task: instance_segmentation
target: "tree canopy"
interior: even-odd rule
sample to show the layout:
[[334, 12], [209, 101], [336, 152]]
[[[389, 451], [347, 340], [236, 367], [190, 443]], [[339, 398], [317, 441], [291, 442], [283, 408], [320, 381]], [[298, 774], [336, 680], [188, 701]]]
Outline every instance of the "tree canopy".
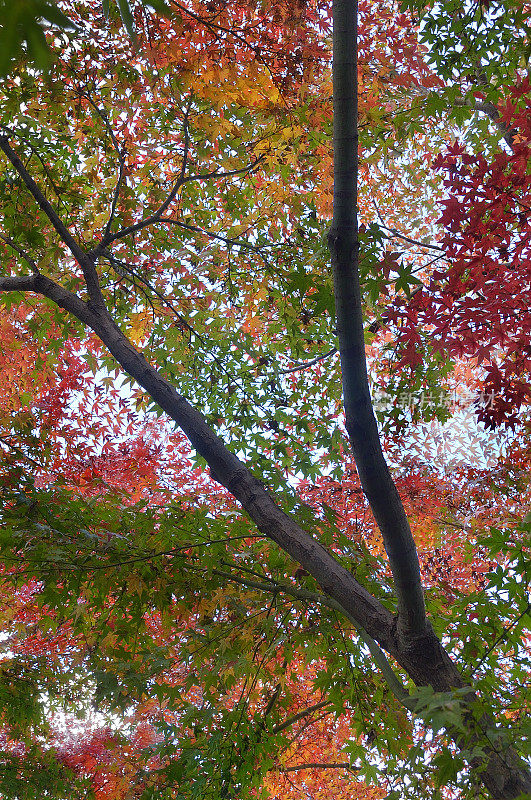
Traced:
[[0, 256], [0, 581], [0, 799], [186, 800], [444, 798], [512, 800], [531, 796], [529, 749], [529, 611], [531, 291], [531, 87], [529, 76], [531, 5], [521, 0], [429, 3], [418, 0], [307, 0], [3, 0], [0, 4]]

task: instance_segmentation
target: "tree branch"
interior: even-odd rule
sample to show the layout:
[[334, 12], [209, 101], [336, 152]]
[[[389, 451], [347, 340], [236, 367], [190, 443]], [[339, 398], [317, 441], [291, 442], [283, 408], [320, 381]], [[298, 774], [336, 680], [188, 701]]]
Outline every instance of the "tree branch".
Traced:
[[306, 708], [292, 716], [283, 722], [275, 726], [272, 731], [274, 734], [278, 734], [302, 719], [308, 716], [314, 712], [331, 704], [332, 701], [328, 700], [323, 700], [315, 704]]
[[360, 770], [351, 766], [349, 762], [307, 762], [307, 763], [283, 767], [274, 767], [274, 771], [284, 772], [285, 773], [309, 769], [345, 769], [352, 772], [357, 772]]
[[203, 235], [213, 240], [222, 242], [231, 246], [249, 250], [257, 253], [263, 257], [262, 252], [263, 248], [238, 239], [230, 238], [219, 234], [215, 234], [200, 227], [185, 223], [171, 217], [164, 217], [160, 220], [165, 223], [169, 223], [198, 234]]
[[[83, 268], [92, 301], [87, 303], [41, 274], [0, 278], [0, 291], [30, 291], [42, 294], [88, 326], [99, 338], [120, 365], [178, 425], [210, 467], [211, 475], [235, 497], [260, 531], [311, 574], [326, 595], [326, 604], [348, 617], [385, 669], [392, 669], [375, 641], [390, 653], [418, 685], [431, 685], [435, 691], [448, 691], [465, 685], [460, 673], [425, 620], [415, 547], [397, 492], [383, 458], [368, 390], [357, 266], [356, 185], [345, 166], [345, 153], [339, 148], [337, 207], [330, 236], [334, 265], [347, 424], [363, 486], [384, 536], [392, 567], [399, 602], [398, 635], [393, 614], [355, 579], [336, 557], [286, 513], [251, 471], [207, 424], [203, 416], [137, 351], [115, 322], [102, 300], [93, 260], [80, 248], [10, 147], [6, 137], [0, 137], [0, 145], [61, 238]], [[497, 800], [509, 800], [531, 789], [529, 769], [510, 748], [500, 753], [493, 744], [487, 750], [486, 763], [479, 764], [481, 779]], [[342, 47], [349, 60], [346, 75], [344, 105], [348, 107], [357, 72], [352, 57], [352, 38]], [[349, 115], [346, 122], [335, 123], [351, 141], [348, 149], [356, 164], [357, 140]], [[481, 740], [473, 725], [464, 744]], [[464, 734], [455, 730], [449, 732], [460, 745]], [[343, 32], [352, 35], [352, 28], [348, 21]], [[353, 0], [336, 0], [336, 5], [350, 4]], [[472, 690], [463, 702], [473, 702]], [[304, 590], [294, 590], [301, 598]]]
[[79, 245], [25, 167], [18, 155], [11, 147], [7, 136], [0, 136], [0, 148], [4, 153], [20, 176], [35, 201], [45, 214], [61, 239], [82, 269], [87, 289], [91, 300], [96, 303], [102, 303], [103, 300], [94, 261]]
[[474, 111], [485, 114], [498, 128], [508, 146], [512, 149], [514, 142], [515, 131], [511, 129], [501, 120], [501, 116], [495, 104], [489, 101], [483, 101], [477, 100], [473, 101], [463, 98], [459, 98], [454, 101], [454, 106], [468, 108]]
[[29, 276], [12, 276], [0, 277], [0, 292], [14, 292], [29, 291], [46, 297], [85, 324], [89, 325], [89, 320], [93, 318], [93, 313], [87, 304], [75, 294], [70, 292], [40, 273]]
[[0, 291], [10, 292], [25, 291], [37, 292], [36, 284], [37, 274], [34, 274], [30, 276], [9, 276], [0, 278]]
[[250, 164], [243, 168], [225, 172], [220, 172], [216, 170], [207, 173], [185, 176], [181, 173], [165, 200], [154, 213], [142, 220], [121, 230], [114, 234], [108, 236], [107, 239], [101, 241], [99, 245], [93, 252], [97, 256], [111, 244], [116, 241], [126, 237], [160, 221], [164, 213], [169, 207], [175, 198], [182, 186], [189, 182], [194, 181], [232, 177], [243, 174], [249, 174], [263, 158], [263, 156], [261, 156]]
[[115, 134], [107, 113], [99, 107], [92, 97], [89, 91], [84, 92], [76, 86], [75, 94], [78, 97], [86, 99], [103, 123], [115, 150], [118, 156], [118, 175], [112, 198], [110, 211], [108, 220], [106, 224], [102, 239], [105, 241], [109, 235], [114, 218], [124, 176], [126, 149], [125, 145], [121, 146]]
[[[501, 120], [501, 116], [495, 104], [487, 100], [470, 99], [462, 97], [453, 100], [453, 106], [465, 108], [484, 114], [497, 126], [508, 146], [512, 149], [514, 142], [515, 131], [511, 129]], [[489, 87], [489, 82], [486, 76], [480, 71], [478, 71], [478, 80], [481, 85], [485, 87]], [[418, 87], [418, 91], [424, 98], [434, 90]], [[482, 89], [477, 87], [478, 91], [482, 91]]]
[[214, 573], [246, 587], [276, 594], [286, 594], [300, 600], [315, 602], [334, 610], [347, 617], [353, 625], [357, 633], [369, 650], [375, 663], [379, 668], [391, 692], [402, 705], [412, 711], [415, 709], [415, 703], [395, 673], [387, 658], [372, 636], [368, 634], [356, 619], [334, 598], [304, 589], [282, 584], [270, 579], [265, 582], [242, 578], [215, 568]]
[[346, 425], [362, 487], [368, 499], [382, 535], [393, 575], [399, 613], [397, 628], [398, 635], [405, 646], [413, 646], [431, 633], [425, 614], [424, 597], [420, 579], [420, 567], [415, 544], [407, 517], [383, 454], [369, 390], [365, 352], [361, 290], [359, 280], [359, 246], [357, 210], [358, 141], [357, 84], [357, 0], [334, 0], [334, 217], [328, 238], [334, 275], [334, 286]]
[[20, 247], [9, 237], [4, 236], [0, 234], [0, 240], [1, 240], [18, 254], [22, 258], [26, 261], [31, 268], [36, 275], [39, 271], [35, 261]]
[[[128, 374], [132, 376], [182, 429], [194, 447], [209, 465], [213, 476], [238, 500], [262, 533], [275, 542], [314, 576], [325, 592], [337, 600], [339, 609], [347, 608], [362, 627], [367, 629], [370, 635], [378, 638], [387, 650], [395, 652], [392, 615], [355, 580], [348, 570], [339, 564], [331, 553], [305, 531], [283, 511], [238, 457], [228, 450], [223, 442], [209, 427], [201, 414], [160, 375], [157, 371], [132, 345], [118, 327], [105, 307], [101, 305], [91, 307], [76, 296], [42, 275], [0, 278], [0, 291], [33, 291], [51, 299], [93, 330]], [[303, 590], [298, 590], [298, 595], [302, 598]]]
[[261, 49], [247, 40], [244, 35], [245, 29], [241, 29], [242, 33], [233, 27], [226, 27], [214, 22], [213, 19], [206, 19], [175, 0], [170, 0], [172, 6], [201, 24], [210, 31], [215, 38], [219, 40], [220, 37], [217, 31], [229, 35], [251, 50], [254, 56], [259, 63], [263, 64], [274, 80], [274, 74], [268, 60], [261, 57]]
[[[387, 660], [374, 642], [377, 642], [422, 683], [426, 680], [425, 670], [420, 672], [416, 653], [412, 661], [406, 648], [405, 652], [395, 640], [395, 624], [392, 614], [362, 586], [332, 554], [285, 513], [251, 472], [210, 428], [202, 416], [132, 345], [117, 325], [103, 304], [91, 306], [42, 275], [29, 277], [12, 277], [0, 279], [0, 291], [34, 291], [51, 299], [94, 331], [127, 373], [137, 381], [170, 417], [179, 425], [199, 454], [205, 458], [215, 479], [237, 499], [261, 532], [278, 545], [313, 576], [326, 595], [322, 601], [344, 614], [355, 624], [360, 635], [368, 635], [367, 645], [384, 666]], [[436, 688], [446, 688], [450, 685], [462, 685], [462, 678], [433, 636], [425, 648], [424, 657], [433, 662], [429, 681]], [[289, 592], [300, 599], [315, 599], [315, 593], [290, 588]], [[66, 231], [61, 222], [57, 227]]]
[[278, 374], [288, 374], [296, 372], [310, 367], [319, 362], [327, 359], [333, 355], [337, 352], [337, 348], [335, 347], [326, 353], [322, 355], [305, 362], [301, 362], [290, 368], [282, 369], [278, 371]]

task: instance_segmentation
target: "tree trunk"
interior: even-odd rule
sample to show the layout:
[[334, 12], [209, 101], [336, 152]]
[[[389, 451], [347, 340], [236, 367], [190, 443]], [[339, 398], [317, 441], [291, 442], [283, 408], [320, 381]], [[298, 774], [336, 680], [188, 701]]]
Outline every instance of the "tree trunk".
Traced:
[[[184, 431], [194, 448], [205, 458], [213, 476], [237, 499], [259, 529], [306, 569], [334, 602], [401, 665], [415, 683], [442, 692], [465, 687], [464, 681], [426, 619], [417, 553], [409, 525], [382, 451], [370, 398], [365, 360], [361, 298], [358, 273], [357, 190], [357, 101], [356, 78], [357, 7], [354, 0], [336, 0], [334, 10], [334, 144], [335, 166], [334, 219], [329, 238], [332, 255], [347, 427], [363, 487], [381, 530], [393, 572], [398, 604], [397, 618], [375, 598], [324, 547], [290, 518], [249, 470], [207, 424], [203, 416], [137, 351], [118, 327], [106, 307], [99, 285], [93, 253], [84, 253], [56, 213], [4, 136], [0, 137], [0, 147], [19, 174], [27, 188], [83, 270], [89, 298], [87, 302], [35, 270], [32, 275], [0, 277], [0, 291], [30, 291], [46, 296], [95, 332], [121, 366]], [[509, 749], [502, 751], [487, 741], [487, 763], [475, 764], [478, 776], [496, 800], [512, 800], [525, 791], [531, 792], [531, 779], [526, 765]], [[465, 744], [486, 742], [473, 729]], [[453, 738], [462, 745], [459, 733]]]

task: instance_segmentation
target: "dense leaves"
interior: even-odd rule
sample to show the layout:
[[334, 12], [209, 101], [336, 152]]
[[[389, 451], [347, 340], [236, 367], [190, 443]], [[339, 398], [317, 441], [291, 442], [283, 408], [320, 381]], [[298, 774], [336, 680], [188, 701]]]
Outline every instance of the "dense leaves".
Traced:
[[434, 271], [426, 288], [416, 293], [406, 311], [408, 323], [415, 325], [417, 319], [430, 326], [434, 342], [455, 356], [474, 356], [484, 369], [484, 392], [492, 400], [481, 412], [481, 417], [494, 425], [504, 421], [516, 424], [518, 409], [528, 402], [529, 325], [528, 314], [529, 260], [528, 243], [529, 178], [527, 171], [529, 160], [529, 85], [527, 80], [513, 89], [500, 113], [499, 122], [510, 132], [511, 146], [488, 158], [467, 151], [464, 145], [457, 144], [438, 157], [434, 165], [445, 170], [451, 194], [444, 202], [440, 223], [447, 229], [443, 244], [452, 268]]
[[[527, 75], [529, 7], [524, 3], [424, 4], [368, 0], [359, 5], [360, 273], [369, 376], [383, 444], [417, 544], [430, 622], [468, 683], [444, 692], [414, 682], [303, 567], [257, 529], [171, 421], [80, 321], [37, 293], [2, 292], [0, 367], [1, 526], [0, 794], [8, 798], [216, 798], [482, 798], [481, 773], [492, 751], [529, 753], [529, 516], [529, 318], [530, 89]], [[330, 9], [321, 2], [65, 2], [3, 4], [0, 42], [2, 156], [0, 245], [3, 278], [41, 273], [86, 300], [85, 273], [53, 213], [91, 257], [114, 322], [167, 380], [188, 398], [301, 527], [329, 549], [339, 563], [388, 610], [396, 612], [393, 580], [382, 539], [350, 454], [343, 415], [333, 287], [326, 239], [332, 208]], [[12, 148], [52, 209], [37, 198], [7, 149]]]

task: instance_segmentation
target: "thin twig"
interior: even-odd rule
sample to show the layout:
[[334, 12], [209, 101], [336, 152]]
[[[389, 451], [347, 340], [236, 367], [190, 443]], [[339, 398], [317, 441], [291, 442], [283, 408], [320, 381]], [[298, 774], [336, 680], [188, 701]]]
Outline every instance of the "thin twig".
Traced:
[[330, 351], [322, 355], [305, 362], [300, 362], [293, 367], [284, 369], [278, 371], [279, 374], [287, 374], [302, 370], [307, 368], [319, 362], [328, 358], [337, 353], [337, 348], [333, 347]]
[[[211, 239], [219, 241], [234, 247], [243, 248], [257, 253], [263, 258], [262, 250], [265, 247], [260, 247], [241, 240], [222, 236], [222, 235], [213, 233], [197, 226], [186, 223], [171, 217], [162, 217], [161, 222], [173, 224], [185, 230], [204, 235]], [[266, 247], [277, 247], [281, 245], [272, 243]]]
[[291, 726], [300, 720], [311, 714], [315, 711], [325, 707], [331, 704], [332, 700], [323, 700], [315, 704], [306, 708], [292, 716], [283, 722], [275, 726], [272, 731], [275, 734], [279, 733]]
[[34, 274], [39, 274], [39, 270], [34, 260], [21, 248], [9, 237], [6, 237], [0, 234], [0, 238], [4, 243], [10, 247], [28, 263], [32, 270]]
[[[270, 65], [267, 60], [261, 57], [261, 48], [248, 42], [243, 33], [239, 33], [233, 28], [226, 27], [214, 22], [213, 19], [208, 20], [195, 13], [185, 6], [174, 0], [170, 0], [173, 6], [197, 21], [210, 31], [210, 32], [218, 41], [222, 38], [215, 32], [218, 31], [234, 38], [252, 51], [258, 62], [264, 65], [276, 85], [279, 81], [275, 81], [275, 75]], [[277, 87], [279, 94], [283, 101], [285, 106], [288, 106], [278, 85]], [[248, 25], [247, 30], [258, 27], [258, 22], [254, 25]]]
[[309, 762], [306, 763], [284, 767], [276, 767], [272, 769], [275, 771], [284, 772], [284, 773], [309, 769], [345, 769], [352, 772], [359, 772], [359, 768], [352, 767], [349, 762], [337, 762], [339, 763], [331, 762], [328, 763], [324, 762]]
[[221, 179], [250, 173], [264, 157], [260, 157], [245, 167], [231, 171], [221, 172], [217, 170], [201, 174], [185, 176], [179, 176], [168, 195], [164, 201], [155, 212], [139, 222], [129, 226], [114, 234], [110, 235], [98, 245], [93, 252], [97, 256], [111, 244], [162, 220], [162, 216], [172, 203], [182, 186], [189, 182], [212, 179]]
[[319, 593], [278, 583], [272, 579], [267, 578], [268, 583], [244, 579], [221, 570], [214, 568], [213, 573], [243, 586], [260, 591], [270, 592], [276, 594], [286, 594], [300, 600], [308, 602], [315, 602], [340, 612], [349, 619], [361, 640], [365, 643], [392, 693], [401, 704], [409, 710], [414, 711], [417, 704], [411, 697], [399, 678], [394, 671], [386, 656], [374, 639], [366, 633], [352, 616], [335, 600]]
[[516, 626], [521, 619], [531, 610], [531, 603], [529, 602], [523, 612], [509, 625], [504, 630], [497, 638], [490, 647], [486, 650], [473, 669], [470, 674], [470, 678], [475, 674], [481, 665], [493, 649], [505, 638], [512, 628]]
[[82, 269], [89, 295], [94, 303], [101, 305], [103, 300], [94, 261], [91, 255], [87, 254], [77, 242], [26, 168], [18, 155], [11, 147], [7, 136], [0, 136], [0, 147], [18, 173], [37, 204], [41, 208], [60, 237]]
[[375, 209], [380, 222], [381, 227], [385, 230], [390, 232], [395, 237], [404, 240], [413, 245], [429, 249], [440, 251], [444, 251], [443, 247], [436, 245], [423, 243], [405, 235], [396, 229], [386, 225], [377, 203], [373, 197], [372, 199], [372, 203]]
[[440, 246], [427, 243], [421, 242], [405, 235], [396, 229], [389, 227], [382, 223], [381, 227], [392, 235], [392, 237], [397, 238], [419, 247], [444, 252], [446, 249]]

